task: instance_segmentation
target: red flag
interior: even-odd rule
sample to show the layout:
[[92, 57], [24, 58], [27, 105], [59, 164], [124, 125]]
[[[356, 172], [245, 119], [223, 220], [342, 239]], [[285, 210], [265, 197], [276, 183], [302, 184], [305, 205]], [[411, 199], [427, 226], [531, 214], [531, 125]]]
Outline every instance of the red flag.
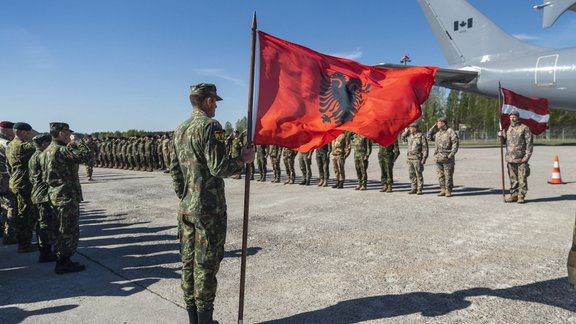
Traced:
[[501, 115], [501, 124], [503, 129], [507, 129], [510, 124], [509, 114], [513, 111], [518, 111], [520, 120], [524, 124], [529, 127], [531, 131], [534, 135], [538, 135], [544, 132], [548, 127], [549, 116], [548, 103], [547, 99], [531, 97], [526, 97], [513, 92], [505, 88], [501, 88], [503, 99], [504, 97]]
[[308, 151], [330, 142], [344, 131], [351, 131], [365, 136], [383, 145], [388, 145], [395, 141], [400, 131], [421, 116], [420, 105], [427, 99], [434, 81], [435, 67], [420, 67], [400, 69], [387, 69], [365, 66], [350, 60], [325, 55], [299, 45], [279, 39], [263, 32], [259, 32], [260, 61], [258, 108], [256, 117], [254, 143], [262, 145], [277, 145], [301, 151]]

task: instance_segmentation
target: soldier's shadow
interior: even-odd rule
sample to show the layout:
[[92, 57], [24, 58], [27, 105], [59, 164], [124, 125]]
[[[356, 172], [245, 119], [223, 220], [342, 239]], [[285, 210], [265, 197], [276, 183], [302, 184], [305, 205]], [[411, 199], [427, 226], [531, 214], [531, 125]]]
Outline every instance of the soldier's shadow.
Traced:
[[403, 294], [375, 296], [342, 301], [334, 305], [321, 309], [298, 314], [284, 318], [266, 321], [261, 323], [274, 324], [303, 323], [356, 323], [366, 321], [390, 318], [412, 314], [420, 314], [426, 317], [433, 317], [445, 315], [451, 312], [467, 308], [473, 303], [466, 298], [478, 296], [492, 296], [503, 298], [543, 304], [564, 309], [569, 311], [576, 312], [576, 295], [574, 291], [569, 285], [567, 278], [555, 279], [502, 289], [474, 288], [462, 290], [451, 293], [440, 293], [416, 292]]

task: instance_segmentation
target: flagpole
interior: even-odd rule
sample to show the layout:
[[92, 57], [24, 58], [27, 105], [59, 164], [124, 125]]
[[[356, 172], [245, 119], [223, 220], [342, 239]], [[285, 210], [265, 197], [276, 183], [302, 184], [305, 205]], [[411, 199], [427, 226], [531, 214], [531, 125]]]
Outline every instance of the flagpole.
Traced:
[[[249, 165], [247, 163], [246, 168], [245, 184], [244, 205], [243, 230], [242, 235], [241, 271], [240, 276], [239, 303], [238, 316], [238, 324], [243, 324], [244, 307], [245, 285], [246, 260], [247, 252], [248, 228], [250, 191], [250, 176], [248, 176]], [[250, 75], [248, 100], [247, 131], [247, 145], [252, 145], [252, 122], [253, 118], [252, 113], [253, 103], [255, 64], [256, 36], [257, 28], [256, 12], [254, 12], [252, 22], [251, 47]]]
[[[502, 133], [502, 136], [499, 136], [501, 161], [501, 168], [502, 190], [502, 194], [504, 202], [506, 201], [505, 194], [505, 187], [504, 166], [504, 157], [503, 140], [503, 136], [504, 134]], [[498, 88], [498, 100], [499, 106], [498, 108], [500, 112], [499, 115], [499, 127], [501, 133], [502, 131], [503, 132], [501, 119], [502, 117], [501, 107], [502, 107], [501, 89], [501, 85], [499, 81]]]

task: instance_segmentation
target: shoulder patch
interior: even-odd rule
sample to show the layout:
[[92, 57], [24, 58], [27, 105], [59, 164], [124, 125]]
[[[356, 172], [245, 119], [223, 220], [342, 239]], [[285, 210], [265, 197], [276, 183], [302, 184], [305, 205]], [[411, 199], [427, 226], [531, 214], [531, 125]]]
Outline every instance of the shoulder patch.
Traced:
[[223, 130], [216, 130], [218, 131], [214, 131], [214, 135], [216, 139], [217, 140], [223, 143], [225, 142], [225, 135]]

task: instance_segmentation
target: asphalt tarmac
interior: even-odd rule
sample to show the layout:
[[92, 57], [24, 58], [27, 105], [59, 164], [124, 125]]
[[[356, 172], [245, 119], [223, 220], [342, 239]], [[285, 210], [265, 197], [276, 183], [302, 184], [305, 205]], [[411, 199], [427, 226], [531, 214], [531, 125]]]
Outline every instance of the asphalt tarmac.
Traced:
[[[435, 166], [431, 158], [424, 171], [424, 196], [407, 195], [409, 184], [404, 147], [396, 164], [394, 193], [381, 193], [376, 147], [370, 159], [368, 191], [354, 191], [356, 177], [352, 156], [347, 161], [347, 181], [344, 189], [318, 188], [315, 176], [311, 186], [274, 184], [251, 181], [251, 195], [244, 323], [576, 323], [576, 290], [570, 288], [567, 280], [566, 261], [571, 242], [576, 212], [576, 148], [572, 146], [536, 146], [531, 161], [527, 204], [505, 204], [501, 193], [500, 152], [498, 148], [461, 148], [457, 155], [453, 198], [438, 197]], [[72, 259], [87, 265], [86, 272], [56, 276], [53, 264], [38, 264], [36, 253], [18, 254], [14, 245], [0, 247], [0, 323], [187, 323], [180, 285], [178, 243], [176, 239], [176, 216], [178, 201], [173, 191], [170, 176], [159, 172], [142, 172], [96, 168], [94, 174], [95, 182], [82, 181], [85, 201], [81, 204], [81, 238], [77, 255]], [[214, 317], [223, 324], [237, 323], [242, 229], [244, 181], [227, 178], [226, 185], [229, 218], [225, 258], [218, 276], [219, 284]], [[563, 185], [549, 185], [555, 155], [559, 155]], [[313, 175], [318, 175], [314, 162]]]

